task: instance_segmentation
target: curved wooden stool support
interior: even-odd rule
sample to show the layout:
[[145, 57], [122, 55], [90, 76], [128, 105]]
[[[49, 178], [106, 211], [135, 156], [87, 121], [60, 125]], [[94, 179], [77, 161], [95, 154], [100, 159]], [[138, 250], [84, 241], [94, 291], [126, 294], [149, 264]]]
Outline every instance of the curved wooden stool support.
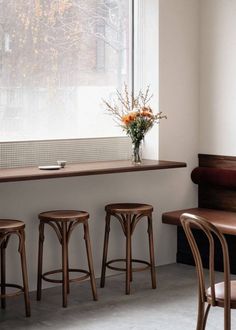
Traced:
[[[57, 211], [51, 211], [40, 213], [39, 216], [40, 221], [39, 228], [39, 238], [38, 261], [38, 269], [37, 292], [37, 301], [41, 300], [42, 290], [42, 279], [49, 282], [56, 283], [62, 283], [63, 299], [62, 303], [63, 307], [67, 307], [67, 295], [70, 290], [69, 286], [70, 282], [79, 282], [84, 280], [90, 278], [93, 296], [93, 300], [97, 300], [97, 293], [93, 265], [91, 247], [88, 224], [89, 214], [83, 211], [68, 211], [61, 210]], [[55, 232], [62, 247], [62, 268], [43, 273], [43, 254], [44, 232], [45, 223], [52, 227]], [[68, 245], [72, 232], [78, 224], [83, 224], [84, 230], [84, 236], [86, 247], [89, 271], [80, 269], [73, 269], [69, 268]], [[83, 275], [73, 279], [69, 279], [70, 272], [82, 273]], [[57, 273], [62, 273], [62, 279], [56, 280], [51, 278], [49, 276]]]
[[[0, 221], [0, 234], [1, 268], [1, 281], [0, 285], [1, 289], [0, 297], [1, 301], [1, 308], [4, 309], [6, 308], [6, 297], [12, 297], [17, 296], [23, 293], [24, 294], [25, 308], [25, 312], [27, 317], [31, 316], [30, 305], [29, 293], [28, 284], [28, 279], [26, 262], [25, 241], [25, 232], [24, 230], [25, 226], [24, 222], [17, 220], [12, 220], [4, 219]], [[19, 239], [19, 246], [18, 251], [20, 255], [21, 260], [21, 264], [23, 284], [22, 286], [16, 284], [12, 284], [6, 283], [6, 249], [11, 235], [16, 235]], [[6, 293], [6, 289], [8, 287], [17, 289], [17, 291], [10, 293]]]
[[[123, 203], [121, 204], [110, 204], [105, 207], [106, 214], [105, 223], [105, 233], [103, 253], [102, 268], [100, 287], [105, 287], [105, 278], [106, 268], [126, 272], [126, 294], [130, 294], [130, 283], [132, 280], [132, 276], [133, 272], [142, 271], [150, 268], [151, 272], [152, 288], [155, 289], [156, 287], [156, 275], [155, 271], [154, 248], [153, 235], [152, 218], [153, 206], [145, 204], [129, 203]], [[132, 249], [131, 238], [137, 224], [143, 217], [146, 217], [148, 221], [148, 232], [149, 244], [150, 262], [145, 261], [137, 259], [132, 259]], [[110, 222], [112, 216], [117, 219], [120, 223], [125, 236], [126, 236], [126, 259], [118, 259], [107, 261], [110, 226]], [[112, 266], [110, 264], [121, 261], [125, 261], [126, 265], [125, 268]], [[134, 268], [132, 263], [140, 263], [146, 265], [143, 267], [138, 267]]]

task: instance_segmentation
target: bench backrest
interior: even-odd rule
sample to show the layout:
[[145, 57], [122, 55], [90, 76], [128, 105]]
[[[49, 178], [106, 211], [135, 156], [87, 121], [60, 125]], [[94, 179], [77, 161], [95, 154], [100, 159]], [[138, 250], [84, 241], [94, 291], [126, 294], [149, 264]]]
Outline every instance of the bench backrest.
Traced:
[[198, 186], [198, 197], [199, 207], [204, 208], [210, 208], [222, 210], [235, 211], [236, 213], [236, 157], [228, 156], [223, 156], [203, 154], [199, 154], [199, 167], [193, 170], [192, 175], [192, 179]]

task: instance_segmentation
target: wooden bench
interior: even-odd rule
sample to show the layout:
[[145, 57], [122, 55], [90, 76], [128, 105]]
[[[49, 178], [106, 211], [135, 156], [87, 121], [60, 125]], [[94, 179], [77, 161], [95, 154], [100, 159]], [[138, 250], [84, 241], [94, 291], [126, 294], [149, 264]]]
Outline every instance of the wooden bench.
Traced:
[[[198, 185], [198, 207], [196, 208], [178, 210], [162, 214], [162, 222], [168, 224], [177, 226], [177, 262], [187, 264], [194, 265], [194, 261], [186, 238], [179, 220], [181, 214], [186, 212], [205, 217], [222, 229], [225, 235], [229, 248], [231, 273], [236, 274], [236, 157], [199, 154], [199, 167], [193, 170], [191, 175], [192, 181]], [[208, 245], [205, 235], [194, 229], [194, 234], [198, 243], [203, 259], [204, 266], [207, 267], [208, 263]], [[215, 265], [217, 270], [222, 270], [222, 257], [220, 253], [216, 253]]]

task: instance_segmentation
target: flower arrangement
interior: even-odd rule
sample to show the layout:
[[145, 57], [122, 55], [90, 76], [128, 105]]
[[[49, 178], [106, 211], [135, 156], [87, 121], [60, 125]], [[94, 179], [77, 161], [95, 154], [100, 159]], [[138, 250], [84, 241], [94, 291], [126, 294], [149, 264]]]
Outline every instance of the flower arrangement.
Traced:
[[160, 120], [167, 117], [160, 112], [154, 114], [149, 104], [150, 101], [154, 95], [150, 95], [150, 90], [149, 86], [144, 93], [141, 89], [136, 96], [132, 93], [129, 93], [127, 85], [124, 85], [124, 93], [122, 93], [117, 90], [116, 93], [117, 99], [117, 103], [113, 105], [108, 102], [104, 100], [106, 107], [108, 112], [115, 117], [115, 120], [122, 128], [131, 139], [133, 146], [133, 163], [141, 163], [140, 149], [140, 145], [145, 136], [146, 133], [152, 128], [155, 123], [158, 124]]

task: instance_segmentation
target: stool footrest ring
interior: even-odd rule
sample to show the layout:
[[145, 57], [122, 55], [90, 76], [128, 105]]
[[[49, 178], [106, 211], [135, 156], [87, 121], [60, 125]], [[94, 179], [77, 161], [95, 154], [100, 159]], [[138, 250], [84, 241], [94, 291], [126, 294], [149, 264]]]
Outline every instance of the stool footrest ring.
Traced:
[[[72, 272], [86, 274], [79, 277], [71, 279], [69, 279], [69, 282], [79, 282], [84, 280], [90, 277], [90, 272], [85, 270], [79, 269], [70, 269], [67, 271]], [[43, 279], [48, 282], [57, 283], [63, 283], [62, 279], [54, 279], [48, 278], [48, 275], [54, 275], [52, 274], [62, 273], [62, 269], [56, 269], [58, 270], [49, 271], [42, 274], [42, 279]]]
[[[24, 288], [22, 286], [15, 284], [11, 284], [8, 283], [4, 284], [4, 287], [9, 288], [15, 288], [20, 290], [17, 291], [12, 293], [0, 294], [0, 298], [12, 297], [17, 296], [23, 293], [24, 292]], [[1, 283], [0, 285], [0, 289], [2, 287]]]
[[[133, 267], [132, 265], [132, 272], [136, 272], [143, 271], [149, 269], [150, 269], [151, 266], [149, 262], [142, 260], [136, 259], [132, 259], [131, 262], [134, 263], [140, 263], [146, 265], [145, 267]], [[111, 266], [112, 263], [119, 262], [126, 262], [126, 259], [113, 259], [115, 260], [111, 260], [106, 263], [106, 267], [113, 270], [122, 271], [126, 271], [126, 268], [117, 267]]]

